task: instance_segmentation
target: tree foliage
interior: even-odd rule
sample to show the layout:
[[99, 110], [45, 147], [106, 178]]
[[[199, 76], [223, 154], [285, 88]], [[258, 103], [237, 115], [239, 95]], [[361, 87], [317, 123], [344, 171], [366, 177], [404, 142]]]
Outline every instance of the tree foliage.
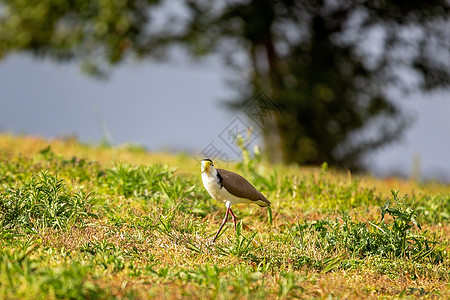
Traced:
[[227, 64], [238, 76], [233, 85], [239, 96], [231, 104], [240, 110], [256, 99], [260, 91], [265, 91], [282, 112], [263, 122], [267, 153], [273, 158], [279, 153], [285, 162], [318, 163], [325, 161], [335, 165], [356, 168], [361, 166], [361, 159], [369, 151], [398, 139], [408, 121], [393, 101], [411, 91], [448, 88], [450, 81], [450, 6], [447, 0], [413, 1], [373, 0], [358, 1], [344, 0], [327, 1], [319, 0], [296, 1], [292, 0], [209, 1], [194, 0], [166, 1], [125, 0], [116, 1], [0, 0], [2, 7], [0, 21], [0, 57], [16, 51], [27, 51], [60, 59], [81, 59], [91, 72], [101, 70], [102, 65], [117, 63], [132, 54], [139, 57], [158, 56], [167, 52], [169, 46], [184, 45], [193, 56], [202, 56], [212, 53], [222, 53]]
[[125, 58], [129, 54], [142, 55], [148, 51], [151, 44], [147, 30], [147, 26], [151, 20], [150, 11], [155, 7], [159, 7], [159, 0], [125, 0], [121, 1], [87, 0], [0, 0], [0, 58], [15, 52], [24, 52], [31, 53], [40, 57], [48, 57], [62, 61], [69, 60], [78, 60], [82, 62], [84, 70], [89, 73], [99, 74], [104, 71], [108, 65], [117, 63]]
[[447, 1], [322, 1], [318, 0], [300, 1], [285, 0], [281, 1], [255, 0], [251, 1], [237, 1], [219, 8], [208, 2], [192, 1], [194, 16], [187, 31], [189, 39], [205, 39], [217, 42], [214, 50], [223, 48], [225, 43], [229, 45], [226, 53], [233, 66], [240, 66], [235, 48], [238, 47], [247, 59], [244, 69], [250, 67], [250, 74], [238, 84], [242, 96], [233, 103], [235, 107], [242, 108], [256, 99], [260, 90], [268, 90], [272, 100], [276, 102], [283, 112], [274, 122], [265, 122], [267, 150], [280, 143], [285, 162], [312, 163], [316, 164], [325, 161], [337, 165], [356, 168], [361, 166], [361, 158], [369, 151], [398, 139], [408, 122], [394, 102], [394, 96], [413, 91], [418, 87], [428, 90], [448, 86], [450, 77], [450, 31], [449, 6]]

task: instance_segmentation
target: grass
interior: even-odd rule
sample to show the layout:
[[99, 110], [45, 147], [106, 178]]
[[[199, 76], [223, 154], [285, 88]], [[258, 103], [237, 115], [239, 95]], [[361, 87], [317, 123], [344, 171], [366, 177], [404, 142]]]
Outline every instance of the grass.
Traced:
[[231, 221], [214, 245], [210, 241], [216, 232], [225, 212], [223, 205], [211, 199], [202, 186], [198, 161], [186, 155], [175, 156], [161, 153], [150, 153], [134, 148], [109, 148], [84, 145], [72, 139], [50, 141], [37, 138], [0, 135], [0, 298], [22, 299], [211, 298], [225, 299], [332, 298], [450, 298], [450, 224], [450, 186], [436, 183], [421, 183], [398, 179], [379, 179], [331, 170], [326, 165], [316, 168], [268, 165], [257, 155], [252, 158], [244, 150], [242, 162], [229, 166], [252, 181], [272, 202], [271, 210], [242, 205], [235, 208], [239, 221], [236, 232]]

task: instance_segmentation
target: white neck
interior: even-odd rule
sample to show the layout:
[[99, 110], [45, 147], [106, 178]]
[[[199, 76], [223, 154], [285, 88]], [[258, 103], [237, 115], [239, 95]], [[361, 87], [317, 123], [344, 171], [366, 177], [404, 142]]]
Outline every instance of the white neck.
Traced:
[[208, 181], [219, 182], [218, 171], [211, 165], [208, 170], [208, 172], [203, 172], [202, 174], [202, 178], [204, 181], [207, 177]]

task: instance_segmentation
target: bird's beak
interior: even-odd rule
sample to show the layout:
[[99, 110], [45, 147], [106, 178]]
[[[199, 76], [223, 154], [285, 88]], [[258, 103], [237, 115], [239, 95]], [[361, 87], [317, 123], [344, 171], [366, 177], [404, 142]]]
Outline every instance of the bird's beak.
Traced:
[[201, 166], [202, 173], [207, 173], [208, 175], [209, 171], [209, 168], [211, 164], [211, 162], [207, 161], [206, 161], [202, 163], [202, 168]]

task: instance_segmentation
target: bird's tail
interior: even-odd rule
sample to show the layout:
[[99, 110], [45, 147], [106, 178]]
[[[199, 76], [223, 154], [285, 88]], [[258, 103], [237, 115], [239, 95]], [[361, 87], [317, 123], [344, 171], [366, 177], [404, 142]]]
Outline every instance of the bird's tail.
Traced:
[[267, 200], [264, 196], [263, 198], [258, 200], [256, 204], [257, 204], [261, 207], [269, 207], [271, 204], [269, 200]]

